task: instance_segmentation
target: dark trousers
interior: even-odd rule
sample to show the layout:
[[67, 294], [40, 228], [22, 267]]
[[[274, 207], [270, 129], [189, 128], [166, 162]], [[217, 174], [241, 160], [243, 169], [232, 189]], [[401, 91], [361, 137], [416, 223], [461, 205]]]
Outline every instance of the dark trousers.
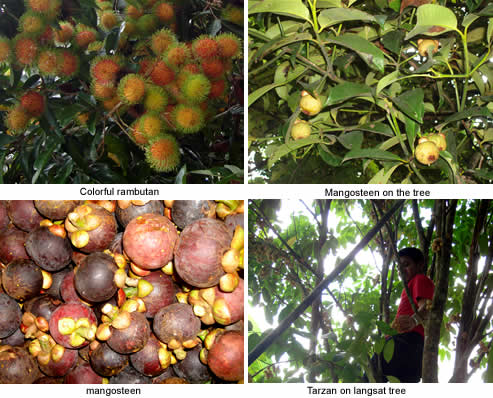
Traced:
[[[394, 339], [394, 353], [391, 360], [388, 363], [383, 357], [383, 353], [374, 355], [371, 360], [374, 369], [378, 369], [378, 362], [381, 363], [383, 375], [388, 375], [396, 377], [403, 383], [417, 383], [421, 380], [423, 349], [424, 339], [418, 332], [409, 332], [388, 337], [386, 344], [390, 339]], [[364, 378], [367, 383], [368, 380], [366, 374]]]

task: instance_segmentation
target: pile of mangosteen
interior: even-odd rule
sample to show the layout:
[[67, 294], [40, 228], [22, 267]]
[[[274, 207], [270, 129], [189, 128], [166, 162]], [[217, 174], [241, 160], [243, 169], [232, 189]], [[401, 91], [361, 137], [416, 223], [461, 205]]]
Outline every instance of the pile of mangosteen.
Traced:
[[167, 383], [218, 383], [239, 382], [243, 380], [244, 346], [243, 217], [244, 201], [177, 200], [173, 201], [0, 201], [0, 383]]

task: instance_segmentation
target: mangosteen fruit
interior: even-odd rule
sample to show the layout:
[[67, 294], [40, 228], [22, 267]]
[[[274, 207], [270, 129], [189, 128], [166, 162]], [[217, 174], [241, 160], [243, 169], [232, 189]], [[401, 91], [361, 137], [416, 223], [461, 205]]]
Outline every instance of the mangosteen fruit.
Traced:
[[133, 311], [135, 312], [127, 312], [129, 319], [129, 323], [128, 327], [118, 327], [120, 328], [113, 327], [111, 337], [107, 340], [107, 344], [115, 351], [121, 354], [130, 354], [141, 350], [146, 344], [149, 338], [151, 332], [149, 323], [143, 313]]
[[17, 330], [18, 330], [21, 323], [21, 319], [22, 315], [21, 310], [17, 302], [11, 297], [4, 293], [0, 293], [0, 339], [3, 339], [13, 334]]
[[43, 221], [43, 218], [36, 209], [32, 200], [10, 200], [7, 204], [7, 208], [9, 217], [13, 224], [18, 228], [24, 231], [29, 232], [35, 228], [39, 227], [41, 221]]
[[89, 342], [94, 340], [97, 327], [97, 321], [94, 313], [89, 307], [82, 304], [74, 303], [68, 303], [59, 306], [53, 313], [49, 322], [49, 326], [50, 334], [56, 342], [66, 348], [75, 349], [83, 347], [89, 344]]
[[95, 350], [90, 352], [90, 362], [92, 367], [95, 372], [102, 376], [107, 377], [113, 376], [121, 372], [128, 364], [128, 356], [120, 354], [111, 349], [106, 343], [103, 343], [98, 345], [98, 346]]
[[28, 259], [30, 258], [25, 248], [25, 242], [28, 234], [25, 232], [12, 226], [1, 232], [0, 233], [0, 260], [3, 264], [7, 264], [14, 260], [21, 259]]
[[85, 300], [92, 302], [102, 302], [108, 300], [115, 294], [118, 289], [114, 281], [114, 276], [118, 268], [115, 262], [111, 256], [105, 253], [98, 252], [90, 254], [84, 258], [74, 272], [74, 283], [77, 293]]
[[78, 206], [80, 202], [79, 200], [35, 200], [34, 204], [38, 212], [45, 217], [51, 220], [62, 220], [66, 218], [66, 216]]
[[172, 205], [171, 212], [172, 220], [181, 230], [192, 222], [202, 218], [215, 218], [216, 205], [214, 201], [204, 200], [174, 200]]
[[214, 342], [207, 355], [207, 363], [212, 372], [221, 379], [228, 381], [239, 381], [243, 379], [244, 375], [244, 339], [243, 335], [236, 331], [227, 331], [217, 337]]
[[[26, 250], [30, 257], [38, 266], [47, 271], [52, 272], [58, 271], [64, 268], [71, 262], [72, 250], [70, 243], [66, 237], [66, 233], [61, 226], [46, 227], [44, 226], [31, 231], [27, 236], [25, 244]], [[58, 233], [54, 232], [58, 229]]]
[[0, 384], [32, 384], [39, 376], [38, 368], [33, 357], [27, 352], [25, 348], [5, 346], [0, 346]]
[[141, 201], [128, 201], [119, 200], [117, 204], [115, 213], [118, 221], [125, 229], [130, 222], [130, 221], [137, 217], [145, 214], [150, 213], [163, 216], [164, 210], [164, 206], [161, 201], [153, 200], [145, 202]]
[[19, 259], [9, 263], [2, 273], [2, 282], [6, 293], [11, 297], [17, 300], [22, 301], [27, 300], [37, 295], [39, 295], [43, 286], [43, 275], [40, 268], [31, 260]]

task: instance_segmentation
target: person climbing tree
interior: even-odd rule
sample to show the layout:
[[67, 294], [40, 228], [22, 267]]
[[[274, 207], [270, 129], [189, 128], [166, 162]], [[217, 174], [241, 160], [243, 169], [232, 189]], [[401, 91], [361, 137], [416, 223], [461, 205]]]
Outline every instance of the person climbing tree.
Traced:
[[[387, 337], [385, 344], [389, 344], [390, 339], [394, 341], [394, 351], [391, 359], [388, 363], [384, 358], [382, 353], [374, 355], [371, 359], [371, 368], [376, 379], [382, 379], [379, 375], [383, 375], [383, 382], [388, 380], [385, 376], [395, 376], [400, 382], [415, 383], [419, 382], [421, 378], [424, 337], [424, 331], [423, 322], [427, 314], [427, 302], [433, 298], [434, 288], [433, 281], [425, 275], [426, 267], [422, 251], [413, 247], [400, 250], [398, 254], [399, 258], [399, 265], [404, 282], [408, 285], [409, 293], [415, 304], [417, 310], [415, 314], [407, 293], [403, 288], [396, 316], [391, 325], [399, 334]], [[364, 379], [368, 383], [368, 378], [365, 374]]]

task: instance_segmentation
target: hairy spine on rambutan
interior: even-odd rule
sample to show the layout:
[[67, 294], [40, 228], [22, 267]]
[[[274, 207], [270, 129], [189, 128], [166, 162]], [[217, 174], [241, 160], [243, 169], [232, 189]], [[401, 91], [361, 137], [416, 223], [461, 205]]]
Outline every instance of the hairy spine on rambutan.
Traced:
[[241, 42], [238, 37], [231, 33], [223, 33], [215, 37], [217, 44], [218, 42], [219, 48], [220, 56], [226, 58], [234, 58], [238, 56], [241, 52]]
[[30, 119], [29, 115], [20, 105], [16, 105], [10, 109], [7, 113], [5, 117], [5, 123], [8, 129], [16, 133], [24, 131], [28, 124]]
[[219, 79], [217, 80], [211, 81], [211, 87], [209, 95], [209, 98], [214, 99], [221, 98], [225, 92], [226, 84], [226, 80], [224, 79]]
[[118, 23], [118, 18], [114, 11], [111, 9], [107, 10], [105, 10], [100, 13], [100, 22], [102, 27], [107, 31], [108, 31], [114, 28]]
[[99, 56], [94, 58], [91, 64], [90, 71], [91, 77], [101, 83], [110, 83], [114, 82], [121, 67], [121, 62], [119, 58], [115, 56]]
[[173, 20], [175, 16], [175, 12], [173, 6], [168, 2], [164, 1], [160, 1], [153, 5], [153, 12], [158, 18], [162, 23], [169, 23]]
[[185, 44], [181, 43], [177, 43], [170, 46], [166, 52], [163, 57], [168, 64], [176, 69], [184, 65], [191, 60], [191, 52], [189, 48]]
[[14, 56], [17, 63], [22, 66], [27, 66], [33, 64], [36, 59], [38, 53], [39, 47], [35, 39], [31, 37], [22, 34], [15, 36], [13, 44]]
[[193, 41], [192, 46], [192, 52], [196, 58], [204, 59], [217, 57], [219, 54], [219, 46], [217, 42], [212, 38], [205, 35], [202, 35]]
[[133, 19], [137, 19], [141, 17], [144, 13], [142, 8], [139, 6], [132, 4], [128, 4], [125, 9], [125, 14], [129, 17]]
[[152, 63], [150, 67], [151, 68], [150, 77], [153, 83], [159, 86], [164, 86], [172, 82], [175, 78], [175, 74], [173, 70], [162, 60], [158, 60]]
[[115, 96], [116, 92], [116, 88], [114, 84], [112, 83], [101, 83], [96, 80], [92, 80], [91, 85], [91, 91], [95, 98], [99, 100], [106, 100], [111, 98]]
[[205, 59], [201, 61], [201, 64], [202, 70], [205, 75], [210, 78], [218, 78], [222, 76], [225, 72], [225, 66], [221, 59], [217, 58], [212, 58], [210, 59]]
[[204, 124], [204, 117], [203, 112], [198, 106], [190, 105], [180, 104], [176, 106], [173, 112], [173, 123], [176, 129], [186, 134], [198, 132], [202, 128]]
[[201, 74], [189, 74], [184, 80], [181, 86], [181, 92], [186, 100], [191, 103], [199, 103], [206, 99], [210, 92], [211, 85], [209, 79], [205, 75]]
[[139, 128], [139, 119], [137, 119], [131, 124], [130, 128], [130, 132], [131, 136], [136, 144], [140, 146], [147, 144], [149, 141], [148, 137], [142, 133], [142, 132]]
[[37, 63], [38, 69], [41, 75], [52, 76], [56, 75], [59, 69], [59, 64], [61, 60], [60, 53], [57, 49], [49, 48], [44, 48], [39, 51], [37, 59]]
[[159, 56], [163, 55], [165, 51], [177, 42], [177, 39], [173, 32], [168, 29], [164, 28], [154, 33], [151, 37], [151, 48], [155, 55]]
[[64, 49], [60, 51], [60, 62], [58, 66], [58, 74], [60, 77], [69, 78], [73, 77], [78, 72], [79, 68], [79, 57], [70, 51], [70, 50]]
[[166, 172], [174, 170], [179, 165], [180, 159], [179, 145], [174, 137], [168, 134], [164, 134], [149, 142], [149, 143], [146, 147], [146, 159], [151, 166], [156, 170], [160, 172]]
[[28, 11], [20, 17], [18, 27], [19, 31], [29, 34], [37, 36], [43, 33], [46, 27], [46, 21], [43, 16], [38, 13], [32, 11]]
[[138, 130], [143, 134], [149, 139], [156, 137], [163, 132], [165, 127], [164, 122], [160, 115], [156, 112], [147, 112], [138, 119], [139, 123], [138, 124]]
[[146, 92], [143, 104], [145, 109], [148, 111], [160, 112], [163, 111], [168, 103], [168, 96], [165, 90], [161, 87], [150, 84], [146, 88]]
[[93, 29], [79, 23], [76, 27], [76, 33], [74, 39], [74, 44], [78, 47], [82, 49], [86, 49], [89, 44], [97, 40], [97, 32]]
[[74, 29], [73, 25], [68, 22], [60, 22], [60, 29], [56, 30], [55, 33], [55, 39], [57, 43], [63, 44], [69, 42], [72, 38], [74, 34]]
[[11, 43], [9, 39], [3, 36], [0, 36], [0, 64], [10, 62], [10, 61], [12, 57], [12, 52]]
[[20, 104], [23, 109], [29, 114], [34, 117], [39, 117], [43, 114], [45, 107], [45, 101], [44, 97], [40, 93], [36, 91], [30, 90], [23, 94], [20, 98]]
[[61, 0], [25, 0], [26, 8], [41, 14], [46, 17], [53, 18], [57, 15], [60, 9], [61, 5]]
[[146, 87], [145, 79], [141, 75], [135, 74], [128, 74], [122, 79], [120, 81], [118, 85], [118, 95], [122, 102], [130, 105], [142, 102], [145, 94], [145, 85]]
[[149, 35], [151, 32], [155, 31], [159, 24], [159, 20], [158, 19], [155, 15], [149, 14], [145, 14], [143, 15], [137, 19], [136, 24], [137, 30], [140, 35], [145, 36]]

